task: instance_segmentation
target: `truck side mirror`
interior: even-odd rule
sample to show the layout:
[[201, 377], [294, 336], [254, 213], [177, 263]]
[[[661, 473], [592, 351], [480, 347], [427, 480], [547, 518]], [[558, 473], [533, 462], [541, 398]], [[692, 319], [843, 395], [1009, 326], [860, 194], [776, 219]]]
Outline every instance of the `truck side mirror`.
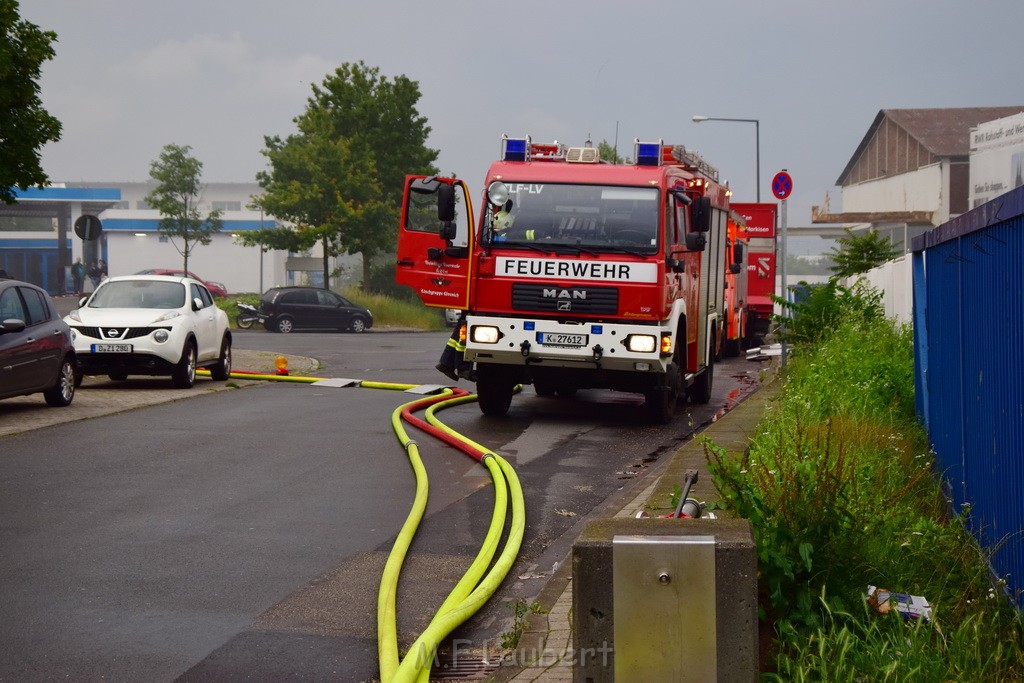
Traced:
[[696, 199], [693, 205], [693, 229], [698, 232], [702, 233], [709, 232], [711, 227], [711, 201], [710, 197], [703, 196]]
[[449, 241], [455, 239], [457, 231], [455, 223], [449, 220], [450, 221], [443, 222], [439, 231], [439, 236], [443, 239]]
[[437, 188], [438, 198], [438, 220], [445, 224], [451, 223], [455, 218], [455, 191], [454, 186], [442, 182]]
[[733, 254], [732, 261], [736, 266], [740, 265], [743, 261], [744, 253], [743, 244], [740, 242], [736, 242], [733, 246]]
[[702, 232], [688, 232], [685, 236], [685, 242], [687, 250], [694, 252], [700, 252], [705, 250], [707, 242], [706, 235]]
[[685, 272], [685, 262], [679, 259], [669, 257], [666, 262], [667, 268], [673, 272], [678, 273]]
[[742, 269], [741, 263], [732, 262], [729, 267], [730, 274], [739, 274]]

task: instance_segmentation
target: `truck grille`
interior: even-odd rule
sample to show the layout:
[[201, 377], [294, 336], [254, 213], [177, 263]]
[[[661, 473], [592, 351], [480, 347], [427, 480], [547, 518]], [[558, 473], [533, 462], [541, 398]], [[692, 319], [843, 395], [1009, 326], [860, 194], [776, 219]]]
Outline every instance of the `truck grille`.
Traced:
[[519, 283], [513, 285], [512, 298], [512, 310], [551, 313], [563, 313], [613, 315], [618, 312], [618, 289], [613, 287], [562, 287], [546, 285]]

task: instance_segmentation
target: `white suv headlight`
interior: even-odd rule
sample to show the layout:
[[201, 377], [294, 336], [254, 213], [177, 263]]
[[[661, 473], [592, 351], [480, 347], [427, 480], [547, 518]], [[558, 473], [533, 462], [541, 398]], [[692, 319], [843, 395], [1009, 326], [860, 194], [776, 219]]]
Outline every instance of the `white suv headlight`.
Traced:
[[169, 332], [164, 329], [160, 329], [153, 333], [154, 340], [158, 343], [162, 343], [166, 342], [169, 338]]

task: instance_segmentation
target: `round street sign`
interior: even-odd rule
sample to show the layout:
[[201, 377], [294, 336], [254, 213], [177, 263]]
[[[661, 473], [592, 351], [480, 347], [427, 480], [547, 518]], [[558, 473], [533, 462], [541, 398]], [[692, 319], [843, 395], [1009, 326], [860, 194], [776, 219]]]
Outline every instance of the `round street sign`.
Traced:
[[74, 230], [76, 235], [83, 240], [93, 240], [98, 238], [102, 231], [102, 224], [98, 217], [91, 215], [83, 214], [77, 218], [74, 224]]
[[772, 191], [774, 196], [778, 199], [785, 199], [791, 194], [793, 187], [793, 182], [791, 176], [785, 171], [781, 171], [774, 176], [772, 183]]

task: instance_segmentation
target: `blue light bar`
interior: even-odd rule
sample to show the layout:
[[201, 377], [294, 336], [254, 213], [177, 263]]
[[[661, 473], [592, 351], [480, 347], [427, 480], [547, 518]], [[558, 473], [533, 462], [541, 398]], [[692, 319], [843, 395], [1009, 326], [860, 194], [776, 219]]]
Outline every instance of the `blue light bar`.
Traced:
[[502, 160], [507, 161], [526, 161], [528, 156], [529, 146], [529, 138], [503, 138]]
[[591, 334], [598, 335], [602, 334], [603, 332], [603, 326], [601, 325], [591, 325]]
[[528, 331], [533, 331], [535, 328], [535, 322], [533, 321], [524, 321], [524, 329]]
[[646, 166], [660, 166], [662, 159], [661, 143], [642, 143], [636, 140], [635, 145], [635, 157], [637, 165]]

